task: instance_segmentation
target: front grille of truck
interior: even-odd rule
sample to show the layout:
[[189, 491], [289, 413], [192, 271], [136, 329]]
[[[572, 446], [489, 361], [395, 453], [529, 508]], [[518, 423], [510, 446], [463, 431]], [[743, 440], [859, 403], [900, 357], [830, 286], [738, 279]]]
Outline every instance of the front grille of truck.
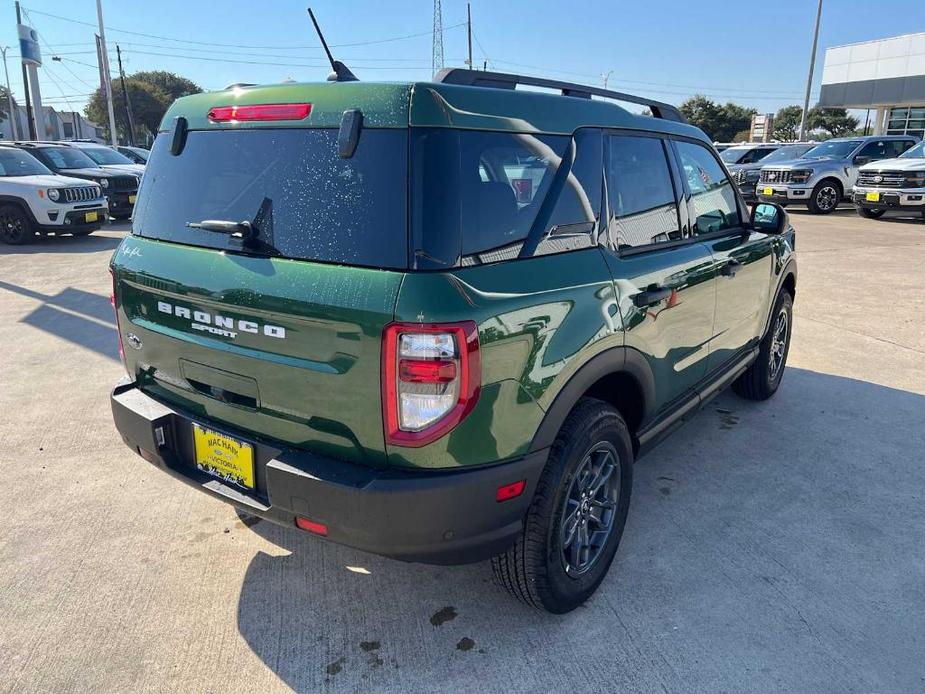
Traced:
[[762, 169], [760, 177], [760, 182], [765, 183], [789, 183], [791, 179], [791, 171], [787, 170]]
[[878, 171], [865, 171], [858, 174], [858, 185], [885, 188], [903, 188], [906, 184], [906, 174], [902, 172]]
[[116, 192], [135, 192], [138, 187], [138, 182], [136, 178], [132, 176], [118, 176], [110, 179], [110, 189]]
[[86, 187], [81, 187], [63, 188], [63, 201], [68, 203], [89, 201], [98, 199], [100, 196], [99, 189], [91, 185]]

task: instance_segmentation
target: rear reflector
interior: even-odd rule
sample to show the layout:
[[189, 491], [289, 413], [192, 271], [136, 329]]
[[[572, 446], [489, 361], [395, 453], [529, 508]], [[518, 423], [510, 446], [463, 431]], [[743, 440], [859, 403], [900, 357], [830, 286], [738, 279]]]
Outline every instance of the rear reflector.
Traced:
[[496, 501], [501, 502], [515, 498], [521, 495], [524, 491], [526, 482], [524, 479], [498, 488], [496, 494]]
[[292, 104], [270, 104], [223, 106], [211, 108], [208, 113], [208, 119], [213, 122], [272, 121], [299, 120], [306, 118], [311, 112], [312, 107], [311, 103], [294, 103]]
[[296, 525], [302, 529], [318, 535], [325, 536], [328, 534], [328, 529], [326, 525], [321, 523], [315, 522], [302, 517], [296, 517]]

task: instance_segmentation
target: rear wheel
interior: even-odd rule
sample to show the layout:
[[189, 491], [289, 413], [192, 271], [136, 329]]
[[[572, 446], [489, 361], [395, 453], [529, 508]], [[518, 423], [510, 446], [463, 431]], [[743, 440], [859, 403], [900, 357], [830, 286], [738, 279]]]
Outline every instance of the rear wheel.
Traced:
[[878, 219], [882, 217], [885, 213], [886, 209], [874, 209], [862, 207], [857, 207], [858, 214], [864, 218], [873, 219]]
[[30, 242], [35, 236], [30, 219], [20, 208], [12, 205], [0, 207], [0, 241], [12, 245], [19, 245]]
[[633, 453], [629, 431], [619, 412], [604, 401], [583, 397], [569, 415], [550, 450], [550, 456], [525, 519], [523, 532], [508, 552], [492, 559], [493, 572], [500, 583], [515, 597], [529, 605], [555, 613], [565, 613], [579, 606], [593, 594], [605, 576], [616, 553], [625, 525], [631, 494]]
[[740, 396], [752, 400], [764, 400], [770, 398], [779, 387], [785, 367], [790, 344], [792, 320], [792, 297], [784, 290], [776, 301], [772, 319], [768, 331], [760, 344], [758, 357], [752, 364], [732, 385], [733, 391]]
[[810, 212], [814, 214], [828, 214], [834, 211], [837, 207], [842, 198], [842, 190], [841, 185], [838, 181], [831, 179], [825, 179], [816, 185], [813, 190], [807, 206]]

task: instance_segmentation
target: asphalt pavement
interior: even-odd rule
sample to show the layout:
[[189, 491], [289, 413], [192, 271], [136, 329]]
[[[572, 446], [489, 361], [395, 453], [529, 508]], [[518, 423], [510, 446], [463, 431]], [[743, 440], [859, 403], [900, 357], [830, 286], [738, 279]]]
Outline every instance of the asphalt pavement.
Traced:
[[492, 584], [489, 566], [433, 567], [386, 560], [262, 522], [245, 525], [231, 508], [170, 479], [129, 452], [112, 427], [107, 392], [123, 372], [116, 350], [107, 262], [126, 227], [115, 226], [86, 238], [52, 238], [24, 248], [0, 247], [0, 490], [0, 691], [17, 692], [535, 691], [678, 692], [925, 692], [925, 220], [862, 220], [850, 211], [821, 218], [794, 211], [800, 267], [792, 350], [781, 390], [773, 400], [755, 405], [726, 392], [638, 464], [628, 525], [615, 563], [596, 597], [570, 615], [552, 616], [521, 606]]

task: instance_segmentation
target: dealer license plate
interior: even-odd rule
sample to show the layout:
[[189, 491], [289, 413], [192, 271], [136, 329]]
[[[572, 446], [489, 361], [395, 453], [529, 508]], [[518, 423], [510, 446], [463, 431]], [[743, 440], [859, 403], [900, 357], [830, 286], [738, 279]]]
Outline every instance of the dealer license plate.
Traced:
[[89, 212], [85, 213], [85, 222], [93, 222], [97, 221], [99, 216], [98, 212], [94, 211], [95, 212]]
[[880, 192], [867, 192], [865, 197], [866, 201], [871, 202], [880, 202]]
[[763, 189], [762, 194], [766, 196], [772, 196], [773, 194], [773, 189], [769, 187], [767, 187]]
[[238, 486], [251, 489], [255, 486], [254, 477], [253, 446], [194, 423], [194, 436], [196, 464], [198, 469]]

